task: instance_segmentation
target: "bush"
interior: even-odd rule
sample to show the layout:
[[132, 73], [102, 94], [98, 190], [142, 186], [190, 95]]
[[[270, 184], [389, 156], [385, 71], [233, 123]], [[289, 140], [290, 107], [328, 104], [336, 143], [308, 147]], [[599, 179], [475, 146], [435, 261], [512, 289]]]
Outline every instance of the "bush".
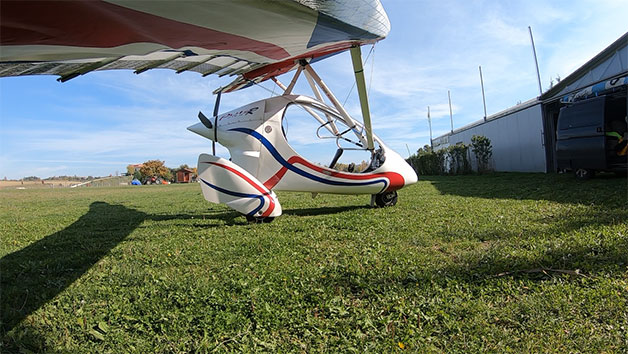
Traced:
[[433, 152], [431, 147], [428, 145], [423, 146], [425, 147], [419, 149], [415, 155], [411, 155], [406, 161], [413, 167], [417, 174], [422, 175], [438, 175], [443, 174], [444, 151]]
[[455, 174], [466, 174], [472, 171], [468, 156], [468, 145], [460, 143], [434, 152], [431, 147], [427, 145], [417, 151], [417, 154], [412, 155], [406, 160], [414, 169], [418, 175], [432, 175]]
[[468, 151], [469, 145], [465, 145], [464, 143], [458, 143], [458, 144], [451, 146], [447, 148], [447, 153], [451, 163], [448, 170], [449, 174], [467, 174], [473, 172], [468, 158]]
[[469, 151], [469, 146], [475, 157], [477, 164], [477, 172], [480, 173], [491, 171], [490, 163], [492, 155], [492, 147], [490, 139], [484, 136], [473, 135], [471, 139], [471, 145], [467, 145], [460, 143], [441, 150], [435, 151], [428, 145], [418, 149], [417, 153], [410, 156], [406, 161], [413, 167], [417, 174], [422, 175], [466, 174], [470, 174], [473, 170], [469, 160], [470, 156]]
[[474, 153], [477, 163], [477, 167], [478, 173], [482, 173], [490, 170], [490, 159], [492, 156], [492, 147], [490, 139], [486, 137], [482, 136], [473, 135], [471, 139], [472, 152]]

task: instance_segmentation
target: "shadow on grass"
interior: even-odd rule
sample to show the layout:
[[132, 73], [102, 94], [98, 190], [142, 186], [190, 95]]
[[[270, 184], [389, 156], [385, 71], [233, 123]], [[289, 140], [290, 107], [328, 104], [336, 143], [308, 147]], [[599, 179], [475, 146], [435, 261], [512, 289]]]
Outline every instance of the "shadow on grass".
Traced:
[[370, 206], [366, 205], [357, 205], [352, 206], [330, 207], [309, 208], [303, 209], [304, 208], [294, 209], [289, 209], [283, 210], [283, 215], [305, 216], [309, 216], [326, 215], [340, 213], [351, 210], [370, 209]]
[[[146, 220], [161, 221], [198, 219], [221, 220], [227, 224], [240, 224], [236, 219], [241, 215], [234, 212], [218, 212], [205, 215], [189, 215], [185, 214], [167, 215], [151, 215], [120, 205], [113, 205], [103, 202], [95, 202], [90, 205], [88, 212], [63, 230], [53, 233], [22, 249], [6, 255], [0, 259], [1, 277], [0, 281], [2, 292], [0, 299], [0, 334], [6, 334], [25, 318], [51, 300], [78, 279]], [[199, 227], [217, 227], [221, 225], [207, 224], [199, 224]]]
[[442, 194], [493, 199], [538, 200], [547, 200], [561, 203], [584, 204], [605, 204], [611, 206], [626, 206], [628, 198], [628, 180], [624, 177], [620, 177], [613, 174], [603, 174], [587, 181], [578, 181], [570, 174], [495, 173], [483, 175], [439, 176], [421, 176], [421, 181], [428, 181]]
[[492, 224], [476, 227], [449, 228], [445, 230], [436, 231], [436, 235], [443, 240], [458, 240], [471, 239], [481, 241], [500, 241], [536, 238], [556, 238], [575, 230], [584, 230], [588, 228], [599, 228], [605, 226], [624, 225], [628, 217], [628, 208], [611, 208], [604, 205], [600, 206], [593, 205], [585, 208], [565, 208], [552, 214], [540, 214], [523, 228], [507, 225], [497, 228]]
[[[186, 223], [176, 224], [174, 226], [191, 226], [205, 229], [210, 228], [216, 228], [224, 226], [245, 225], [247, 224], [245, 217], [239, 212], [227, 210], [228, 211], [220, 210], [210, 210], [205, 214], [201, 215], [181, 214], [156, 214], [147, 216], [147, 219], [154, 221], [186, 220], [195, 219], [193, 220], [206, 221], [204, 222], [198, 222], [191, 225]], [[208, 223], [208, 221], [215, 221], [217, 220], [223, 221], [220, 223]]]
[[0, 261], [2, 293], [1, 306], [2, 332], [7, 333], [19, 322], [53, 298], [80, 277], [146, 219], [147, 214], [119, 205], [112, 205], [102, 202], [95, 202], [90, 205], [89, 211], [75, 222], [61, 231], [52, 234], [20, 250], [4, 256]]
[[448, 276], [460, 277], [470, 282], [483, 281], [504, 277], [519, 279], [527, 279], [542, 280], [557, 276], [567, 275], [577, 277], [594, 276], [598, 273], [624, 273], [628, 264], [628, 253], [624, 250], [628, 249], [628, 239], [623, 238], [599, 244], [571, 245], [558, 249], [549, 249], [535, 256], [514, 256], [496, 249], [488, 250], [480, 255], [470, 255], [457, 264], [446, 267], [441, 271]]
[[[339, 266], [329, 271], [324, 271], [324, 276], [316, 280], [312, 288], [322, 288], [335, 289], [332, 293], [343, 293], [362, 298], [374, 295], [379, 296], [384, 292], [393, 293], [405, 289], [424, 288], [431, 292], [434, 284], [444, 287], [456, 286], [463, 284], [482, 287], [487, 286], [491, 289], [499, 289], [504, 281], [516, 280], [540, 282], [561, 278], [561, 282], [588, 279], [595, 282], [598, 277], [621, 279], [618, 275], [625, 273], [628, 266], [628, 238], [611, 240], [601, 245], [574, 245], [559, 249], [553, 249], [534, 255], [513, 255], [498, 248], [487, 249], [481, 252], [450, 256], [457, 258], [455, 262], [440, 266], [420, 268], [395, 276], [376, 274], [372, 272], [366, 273], [352, 265]], [[434, 250], [434, 252], [447, 252], [440, 250]]]

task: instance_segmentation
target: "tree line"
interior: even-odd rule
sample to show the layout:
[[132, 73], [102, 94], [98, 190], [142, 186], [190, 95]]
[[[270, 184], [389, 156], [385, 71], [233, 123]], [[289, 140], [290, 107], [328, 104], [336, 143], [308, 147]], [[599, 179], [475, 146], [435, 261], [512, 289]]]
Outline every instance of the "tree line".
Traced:
[[177, 168], [170, 168], [166, 166], [164, 161], [156, 160], [150, 160], [141, 164], [140, 168], [136, 170], [135, 165], [127, 165], [127, 175], [131, 176], [144, 184], [152, 180], [153, 182], [157, 179], [163, 180], [171, 182], [175, 182], [176, 174], [178, 171], [184, 169], [192, 171], [193, 176], [197, 175], [197, 167], [191, 167], [186, 164], [181, 165]]
[[474, 135], [471, 139], [471, 144], [460, 143], [441, 149], [434, 151], [432, 147], [428, 145], [418, 149], [416, 154], [411, 155], [406, 161], [412, 166], [419, 175], [438, 175], [469, 174], [474, 172], [471, 162], [471, 151], [475, 160], [475, 172], [482, 173], [492, 171], [492, 147], [490, 139], [483, 136]]

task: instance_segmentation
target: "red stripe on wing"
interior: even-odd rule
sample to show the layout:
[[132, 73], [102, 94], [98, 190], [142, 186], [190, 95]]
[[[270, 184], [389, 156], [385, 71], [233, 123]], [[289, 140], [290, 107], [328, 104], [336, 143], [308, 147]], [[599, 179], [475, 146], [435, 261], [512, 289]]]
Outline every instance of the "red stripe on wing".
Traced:
[[[0, 1], [0, 45], [55, 45], [97, 48], [110, 48], [135, 43], [156, 43], [175, 49], [191, 46], [214, 50], [234, 50], [249, 51], [275, 60], [286, 59], [290, 54], [283, 48], [271, 43], [264, 42], [195, 25], [185, 23], [100, 1]], [[139, 55], [148, 53], [136, 53]]]

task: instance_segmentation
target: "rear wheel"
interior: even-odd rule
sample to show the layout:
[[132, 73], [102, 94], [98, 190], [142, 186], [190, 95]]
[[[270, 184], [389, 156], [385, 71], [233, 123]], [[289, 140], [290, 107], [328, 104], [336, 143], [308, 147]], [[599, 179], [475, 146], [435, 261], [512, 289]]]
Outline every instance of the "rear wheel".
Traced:
[[379, 207], [387, 207], [396, 205], [398, 199], [398, 195], [396, 191], [392, 191], [392, 192], [383, 193], [375, 195], [375, 204]]
[[628, 171], [615, 171], [615, 174], [619, 177], [628, 177]]
[[246, 219], [249, 224], [254, 224], [269, 223], [273, 221], [274, 219], [274, 217], [257, 217], [249, 215], [245, 215]]
[[575, 177], [579, 180], [586, 180], [590, 179], [595, 175], [595, 171], [590, 169], [579, 168], [574, 171]]

